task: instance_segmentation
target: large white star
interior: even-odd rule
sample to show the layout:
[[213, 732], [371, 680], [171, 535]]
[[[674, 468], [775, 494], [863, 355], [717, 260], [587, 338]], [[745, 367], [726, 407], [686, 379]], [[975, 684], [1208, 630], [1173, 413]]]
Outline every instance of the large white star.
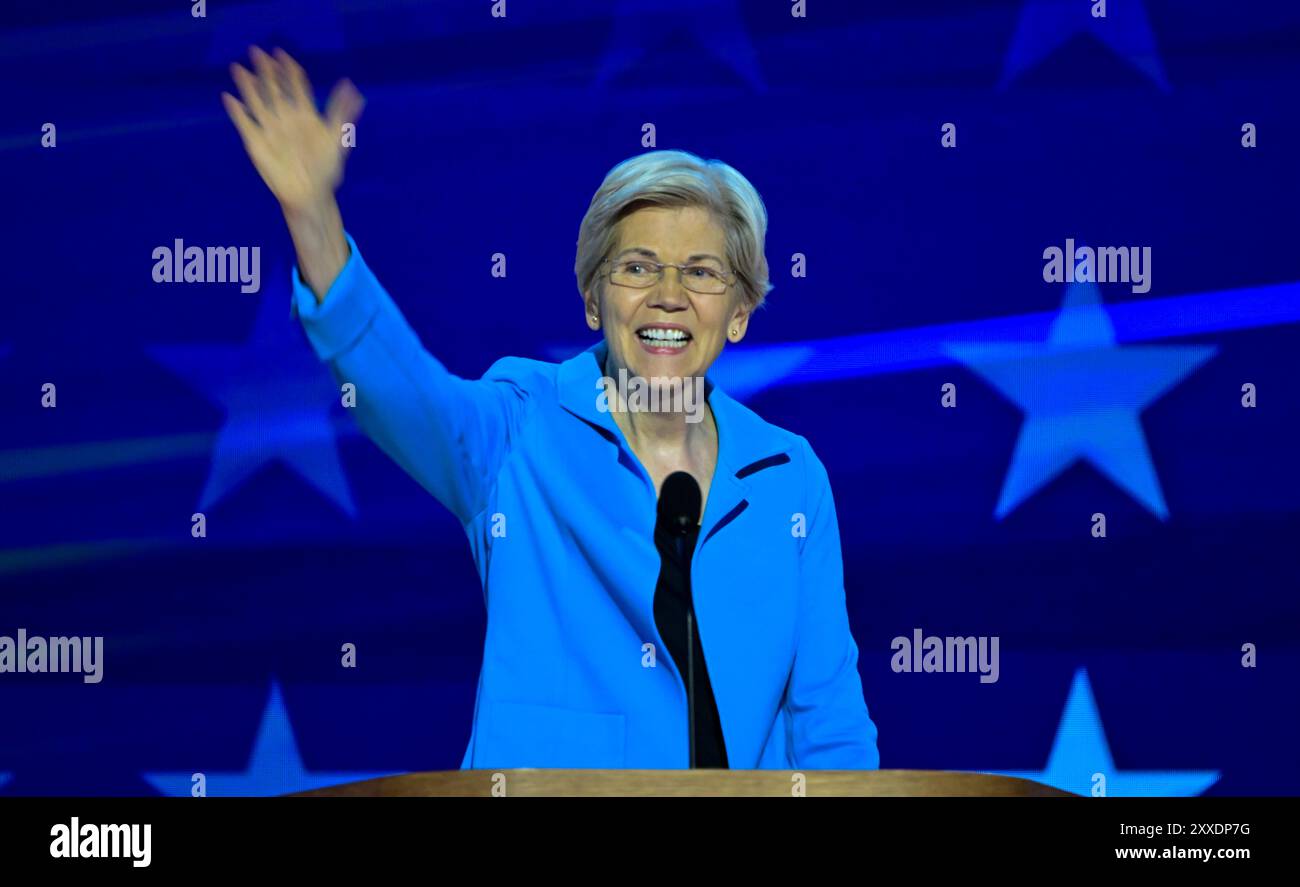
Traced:
[[1013, 39], [1004, 59], [1004, 67], [1000, 85], [1004, 88], [1017, 76], [1037, 64], [1077, 34], [1087, 33], [1104, 43], [1148, 77], [1164, 91], [1170, 88], [1160, 61], [1148, 16], [1141, 0], [1122, 0], [1108, 4], [1106, 18], [1095, 18], [1092, 14], [1092, 3], [1085, 0], [1027, 0], [1022, 10]]
[[170, 796], [190, 796], [194, 773], [205, 774], [207, 796], [261, 796], [285, 794], [391, 775], [392, 772], [308, 771], [302, 762], [278, 683], [273, 681], [269, 697], [247, 767], [241, 771], [213, 771], [199, 767], [191, 771], [155, 772], [142, 774], [161, 793]]
[[767, 89], [757, 59], [757, 53], [741, 14], [738, 0], [619, 0], [615, 11], [613, 32], [600, 61], [595, 85], [604, 86], [639, 61], [653, 45], [685, 30], [690, 33], [694, 48], [725, 63], [755, 91], [761, 93]]
[[1143, 409], [1211, 357], [1215, 346], [1117, 346], [1113, 325], [1101, 303], [1098, 287], [1092, 283], [1073, 283], [1067, 290], [1062, 310], [1053, 323], [1046, 342], [949, 343], [943, 348], [950, 356], [962, 362], [1024, 410], [1026, 414], [995, 511], [998, 520], [1079, 459], [1086, 460], [1162, 520], [1169, 516], [1139, 417]]
[[1081, 667], [1075, 671], [1071, 688], [1045, 769], [1036, 771], [985, 771], [1001, 775], [1029, 779], [1084, 796], [1092, 795], [1095, 786], [1104, 786], [1104, 796], [1116, 797], [1135, 796], [1192, 796], [1201, 794], [1219, 779], [1219, 771], [1162, 771], [1118, 770], [1112, 758], [1086, 670]]
[[341, 397], [340, 389], [303, 341], [295, 323], [287, 323], [282, 312], [288, 293], [289, 270], [279, 267], [261, 293], [251, 297], [260, 300], [252, 334], [244, 345], [206, 344], [152, 346], [147, 351], [226, 410], [227, 416], [214, 441], [211, 467], [197, 507], [203, 512], [267, 463], [280, 459], [352, 517], [357, 513], [341, 463], [331, 411]]

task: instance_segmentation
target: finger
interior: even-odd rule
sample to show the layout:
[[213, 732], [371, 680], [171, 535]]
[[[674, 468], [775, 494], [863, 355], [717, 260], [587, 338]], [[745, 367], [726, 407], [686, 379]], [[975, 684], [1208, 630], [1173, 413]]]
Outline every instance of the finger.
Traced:
[[224, 108], [246, 146], [254, 139], [260, 138], [260, 127], [250, 114], [245, 106], [227, 92], [222, 92], [221, 97]]
[[257, 78], [249, 71], [237, 63], [231, 63], [230, 72], [246, 108], [256, 120], [260, 122], [268, 119], [271, 115], [264, 102], [256, 82]]
[[353, 123], [358, 120], [365, 105], [365, 100], [350, 80], [345, 79], [336, 84], [327, 101], [326, 110], [326, 118], [334, 128], [340, 128], [347, 123]]
[[303, 68], [283, 49], [277, 48], [274, 53], [283, 71], [287, 72], [291, 95], [299, 102], [306, 106], [314, 107], [314, 98], [310, 82]]
[[275, 92], [277, 101], [287, 105], [297, 106], [302, 104], [302, 100], [298, 93], [291, 74], [281, 57], [288, 57], [281, 48], [275, 47], [268, 57], [273, 75], [272, 82]]
[[264, 51], [254, 45], [250, 50], [250, 54], [257, 76], [257, 86], [266, 106], [271, 113], [278, 115], [282, 100], [282, 92], [279, 82], [280, 76], [277, 63]]

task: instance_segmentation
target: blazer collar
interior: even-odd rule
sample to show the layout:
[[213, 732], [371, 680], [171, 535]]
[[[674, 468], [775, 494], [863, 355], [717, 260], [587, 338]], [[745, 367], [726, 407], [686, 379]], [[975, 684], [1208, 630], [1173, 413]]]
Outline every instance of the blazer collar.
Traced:
[[[715, 470], [715, 482], [724, 477], [732, 479], [755, 464], [791, 452], [795, 437], [764, 421], [755, 413], [729, 396], [705, 374], [705, 395], [712, 410], [719, 430], [719, 467], [726, 471]], [[611, 415], [597, 409], [598, 382], [602, 377], [607, 351], [606, 343], [602, 340], [560, 365], [556, 374], [560, 404], [576, 416], [605, 431], [615, 440], [621, 440], [621, 435]]]

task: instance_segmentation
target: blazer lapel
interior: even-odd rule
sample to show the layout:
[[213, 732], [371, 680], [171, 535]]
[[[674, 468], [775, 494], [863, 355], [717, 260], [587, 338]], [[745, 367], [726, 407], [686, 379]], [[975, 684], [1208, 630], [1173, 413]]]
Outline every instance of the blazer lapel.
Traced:
[[[750, 487], [745, 476], [766, 461], [787, 461], [795, 439], [793, 435], [776, 428], [733, 399], [706, 376], [705, 395], [713, 412], [719, 435], [718, 457], [699, 536], [699, 547], [721, 531], [745, 510]], [[615, 457], [622, 449], [622, 435], [609, 412], [598, 410], [597, 400], [607, 348], [602, 340], [560, 365], [557, 374], [558, 397], [563, 407], [598, 430], [612, 443]]]

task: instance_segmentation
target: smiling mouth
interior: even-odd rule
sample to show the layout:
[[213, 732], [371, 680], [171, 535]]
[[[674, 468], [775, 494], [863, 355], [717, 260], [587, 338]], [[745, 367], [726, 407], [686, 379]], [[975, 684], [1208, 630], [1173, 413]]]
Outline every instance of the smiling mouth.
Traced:
[[643, 327], [637, 331], [637, 336], [643, 347], [652, 353], [663, 354], [677, 353], [685, 349], [692, 339], [690, 333], [683, 329], [658, 327]]

